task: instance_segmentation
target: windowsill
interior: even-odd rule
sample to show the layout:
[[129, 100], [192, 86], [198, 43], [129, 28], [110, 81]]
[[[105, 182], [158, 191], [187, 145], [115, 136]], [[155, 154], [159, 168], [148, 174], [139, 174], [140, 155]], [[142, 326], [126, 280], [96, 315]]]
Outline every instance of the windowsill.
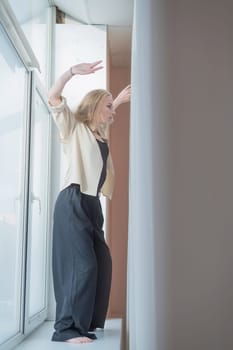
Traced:
[[121, 350], [122, 320], [120, 319], [110, 319], [106, 321], [104, 332], [103, 330], [97, 330], [96, 335], [98, 339], [93, 342], [89, 344], [70, 344], [63, 342], [53, 342], [50, 340], [53, 332], [53, 322], [49, 321], [44, 322], [44, 323], [24, 340], [24, 341], [14, 348], [16, 350], [55, 350], [65, 350], [69, 349], [72, 350], [74, 346], [81, 349], [82, 348], [85, 350]]

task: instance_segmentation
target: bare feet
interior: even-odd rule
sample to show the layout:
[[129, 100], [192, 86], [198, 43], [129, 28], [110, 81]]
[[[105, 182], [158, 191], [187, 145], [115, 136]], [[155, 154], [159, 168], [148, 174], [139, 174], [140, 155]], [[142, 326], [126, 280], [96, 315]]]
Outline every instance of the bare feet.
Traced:
[[66, 342], [73, 343], [75, 343], [80, 344], [93, 342], [93, 340], [87, 337], [75, 337], [77, 338], [72, 338], [68, 340], [66, 340]]

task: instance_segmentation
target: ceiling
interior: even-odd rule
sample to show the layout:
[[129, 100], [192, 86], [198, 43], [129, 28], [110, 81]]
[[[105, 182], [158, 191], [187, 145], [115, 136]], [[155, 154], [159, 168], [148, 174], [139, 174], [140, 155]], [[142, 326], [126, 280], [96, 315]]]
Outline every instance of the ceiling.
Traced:
[[120, 67], [129, 66], [131, 61], [131, 40], [133, 16], [133, 0], [49, 0], [50, 5], [54, 5], [64, 13], [82, 23], [89, 24], [103, 24], [108, 25], [108, 31], [109, 43], [111, 62], [113, 66], [118, 66]]

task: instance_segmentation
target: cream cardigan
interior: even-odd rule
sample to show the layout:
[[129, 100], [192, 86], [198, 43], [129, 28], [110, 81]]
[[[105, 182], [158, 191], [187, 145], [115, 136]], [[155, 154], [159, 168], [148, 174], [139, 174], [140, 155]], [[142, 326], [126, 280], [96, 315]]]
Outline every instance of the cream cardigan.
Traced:
[[[64, 97], [62, 97], [61, 103], [57, 106], [50, 106], [53, 117], [60, 133], [60, 140], [63, 145], [63, 150], [65, 154], [67, 162], [67, 168], [64, 181], [63, 189], [73, 183], [79, 184], [81, 192], [90, 195], [96, 196], [99, 181], [103, 165], [103, 162], [100, 150], [97, 142], [93, 134], [85, 124], [77, 121], [74, 115], [69, 108]], [[107, 161], [107, 172], [105, 181], [100, 192], [111, 200], [114, 186], [114, 170], [110, 151]]]

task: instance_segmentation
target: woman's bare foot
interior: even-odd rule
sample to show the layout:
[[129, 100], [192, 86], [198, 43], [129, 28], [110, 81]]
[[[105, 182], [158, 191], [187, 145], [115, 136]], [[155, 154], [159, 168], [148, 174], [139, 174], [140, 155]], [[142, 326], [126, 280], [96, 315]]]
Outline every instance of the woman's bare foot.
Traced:
[[79, 343], [77, 344], [88, 343], [93, 342], [93, 340], [87, 337], [75, 337], [77, 338], [73, 338], [66, 340], [66, 342], [73, 343]]

